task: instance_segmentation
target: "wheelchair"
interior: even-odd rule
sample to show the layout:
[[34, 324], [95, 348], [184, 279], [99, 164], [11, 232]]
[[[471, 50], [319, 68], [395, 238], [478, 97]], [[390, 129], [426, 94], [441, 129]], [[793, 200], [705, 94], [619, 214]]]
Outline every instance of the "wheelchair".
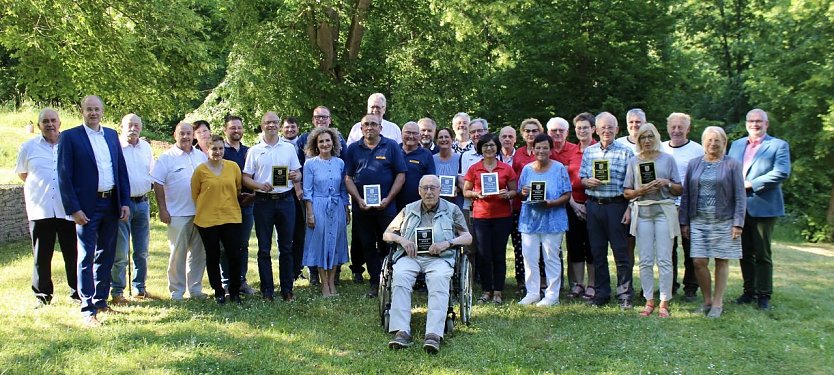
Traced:
[[[455, 264], [453, 274], [450, 281], [450, 288], [448, 310], [443, 334], [451, 334], [458, 318], [464, 325], [469, 325], [470, 321], [473, 296], [474, 275], [473, 266], [460, 245], [448, 251], [455, 251]], [[385, 332], [388, 332], [390, 317], [389, 313], [391, 305], [393, 276], [393, 257], [396, 247], [392, 246], [382, 262], [378, 294], [380, 323]], [[459, 305], [459, 311], [455, 313], [455, 305]]]

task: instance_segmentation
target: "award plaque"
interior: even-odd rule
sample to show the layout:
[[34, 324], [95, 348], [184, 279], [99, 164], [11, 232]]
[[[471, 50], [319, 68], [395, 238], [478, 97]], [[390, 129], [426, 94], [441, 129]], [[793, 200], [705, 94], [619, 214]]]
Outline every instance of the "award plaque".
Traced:
[[532, 202], [541, 202], [545, 201], [546, 183], [545, 181], [532, 181], [531, 184], [529, 199]]
[[433, 242], [433, 237], [432, 228], [427, 227], [425, 228], [417, 228], [415, 234], [415, 242], [417, 249], [417, 254], [428, 254], [431, 246]]
[[440, 181], [440, 196], [445, 197], [452, 197], [456, 196], [456, 176], [438, 176]]
[[498, 183], [498, 174], [495, 172], [491, 173], [485, 173], [481, 174], [481, 194], [485, 196], [498, 194], [499, 190]]
[[379, 184], [374, 185], [363, 185], [363, 197], [367, 206], [373, 207], [377, 207], [381, 205], [381, 188]]
[[593, 177], [603, 183], [607, 183], [610, 182], [610, 172], [609, 161], [604, 159], [599, 160], [593, 160]]
[[646, 162], [642, 163], [639, 163], [638, 166], [641, 183], [644, 185], [656, 180], [656, 171], [654, 162]]
[[287, 166], [272, 166], [272, 183], [273, 187], [289, 187], [289, 178], [288, 176], [289, 170]]

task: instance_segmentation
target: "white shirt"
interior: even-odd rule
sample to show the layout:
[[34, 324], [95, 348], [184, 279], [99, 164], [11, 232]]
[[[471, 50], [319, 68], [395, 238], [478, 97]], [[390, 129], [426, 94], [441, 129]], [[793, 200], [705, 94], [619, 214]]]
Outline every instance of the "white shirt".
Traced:
[[[461, 172], [460, 176], [463, 177], [465, 176], [471, 166], [483, 159], [483, 155], [477, 154], [477, 150], [474, 148], [461, 154]], [[464, 208], [468, 210], [471, 206], [471, 199], [465, 197], [464, 202]]]
[[[394, 141], [398, 144], [402, 144], [402, 136], [401, 131], [397, 124], [383, 119], [382, 122], [380, 134], [385, 137]], [[355, 124], [352, 128], [346, 141], [346, 144], [349, 145], [361, 139], [363, 136], [361, 129], [361, 122]]]
[[131, 197], [142, 197], [150, 191], [153, 180], [151, 179], [150, 172], [153, 165], [153, 157], [152, 150], [148, 142], [140, 138], [136, 145], [132, 145], [125, 139], [120, 139], [123, 154], [125, 159], [130, 185], [130, 193]]
[[632, 143], [628, 138], [628, 136], [625, 136], [618, 138], [614, 141], [619, 143], [622, 145], [630, 148], [635, 155], [637, 152], [636, 147], [636, 143]]
[[[663, 152], [665, 152], [672, 155], [676, 163], [682, 184], [685, 184], [686, 180], [686, 173], [689, 161], [695, 158], [700, 158], [704, 156], [704, 149], [700, 144], [694, 141], [687, 140], [687, 142], [680, 146], [673, 147], [669, 145], [669, 141], [662, 142]], [[676, 205], [680, 205], [680, 197], [677, 197], [676, 201]]]
[[[290, 171], [298, 171], [301, 167], [294, 144], [279, 140], [273, 146], [265, 142], [261, 142], [251, 147], [248, 152], [246, 158], [243, 173], [251, 175], [254, 181], [260, 184], [267, 183], [272, 183], [272, 171], [273, 166], [287, 166]], [[289, 179], [289, 186], [274, 187], [269, 193], [283, 193], [292, 190], [293, 186], [293, 181]]]
[[196, 212], [195, 205], [191, 195], [191, 178], [196, 167], [208, 160], [205, 153], [192, 147], [191, 152], [187, 153], [175, 145], [159, 156], [151, 171], [151, 179], [164, 187], [166, 205], [170, 216], [194, 216]]
[[102, 192], [112, 190], [115, 186], [115, 182], [113, 172], [113, 167], [110, 152], [104, 136], [103, 127], [96, 132], [85, 124], [83, 125], [93, 150], [96, 162], [96, 166], [98, 173], [98, 192]]
[[51, 218], [61, 218], [72, 221], [71, 217], [66, 215], [60, 192], [57, 171], [57, 145], [52, 145], [41, 136], [37, 136], [21, 145], [15, 170], [16, 174], [26, 173], [27, 175], [24, 185], [24, 193], [27, 215], [29, 221]]

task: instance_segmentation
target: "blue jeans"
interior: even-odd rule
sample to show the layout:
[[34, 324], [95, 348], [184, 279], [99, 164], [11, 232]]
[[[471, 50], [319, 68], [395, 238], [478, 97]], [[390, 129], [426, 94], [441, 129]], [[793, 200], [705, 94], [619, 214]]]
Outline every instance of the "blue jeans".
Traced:
[[132, 283], [135, 292], [144, 292], [147, 273], [147, 264], [149, 240], [149, 204], [147, 200], [138, 203], [131, 200], [128, 205], [130, 212], [130, 219], [126, 222], [119, 221], [115, 255], [111, 275], [112, 279], [111, 296], [122, 296], [126, 285], [126, 270], [128, 266], [129, 252], [131, 241], [133, 245], [133, 255], [134, 271]]
[[[240, 255], [240, 278], [241, 284], [246, 283], [246, 275], [248, 271], [249, 241], [254, 224], [254, 204], [241, 208], [241, 212], [242, 222], [240, 226], [241, 231], [239, 255]], [[229, 275], [227, 256], [221, 256], [220, 261], [220, 269], [222, 284], [224, 288], [228, 288], [229, 282]], [[226, 253], [225, 249], [221, 252]]]
[[258, 242], [258, 252], [257, 257], [259, 274], [261, 282], [260, 289], [262, 295], [270, 297], [274, 295], [274, 284], [270, 254], [274, 227], [277, 232], [277, 242], [279, 254], [279, 277], [281, 294], [284, 295], [292, 292], [294, 277], [294, 264], [292, 250], [292, 241], [295, 219], [295, 204], [290, 192], [278, 199], [265, 198], [261, 196], [257, 197], [254, 206], [254, 218], [256, 235]]
[[116, 243], [116, 236], [119, 219], [116, 213], [116, 196], [108, 198], [97, 198], [94, 212], [84, 212], [90, 221], [84, 225], [76, 225], [76, 230], [78, 241], [78, 284], [82, 315], [86, 317], [96, 315], [97, 309], [106, 307], [111, 283], [111, 275]]

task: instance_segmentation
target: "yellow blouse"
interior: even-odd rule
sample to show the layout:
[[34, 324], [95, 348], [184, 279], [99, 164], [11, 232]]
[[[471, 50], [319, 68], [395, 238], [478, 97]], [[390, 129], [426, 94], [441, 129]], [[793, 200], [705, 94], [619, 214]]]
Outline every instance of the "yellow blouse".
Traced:
[[221, 174], [217, 175], [210, 169], [206, 163], [199, 165], [194, 171], [191, 182], [192, 197], [196, 205], [196, 212], [194, 224], [202, 228], [231, 223], [241, 223], [241, 215], [238, 197], [241, 187], [241, 172], [239, 167], [235, 162], [224, 160]]

